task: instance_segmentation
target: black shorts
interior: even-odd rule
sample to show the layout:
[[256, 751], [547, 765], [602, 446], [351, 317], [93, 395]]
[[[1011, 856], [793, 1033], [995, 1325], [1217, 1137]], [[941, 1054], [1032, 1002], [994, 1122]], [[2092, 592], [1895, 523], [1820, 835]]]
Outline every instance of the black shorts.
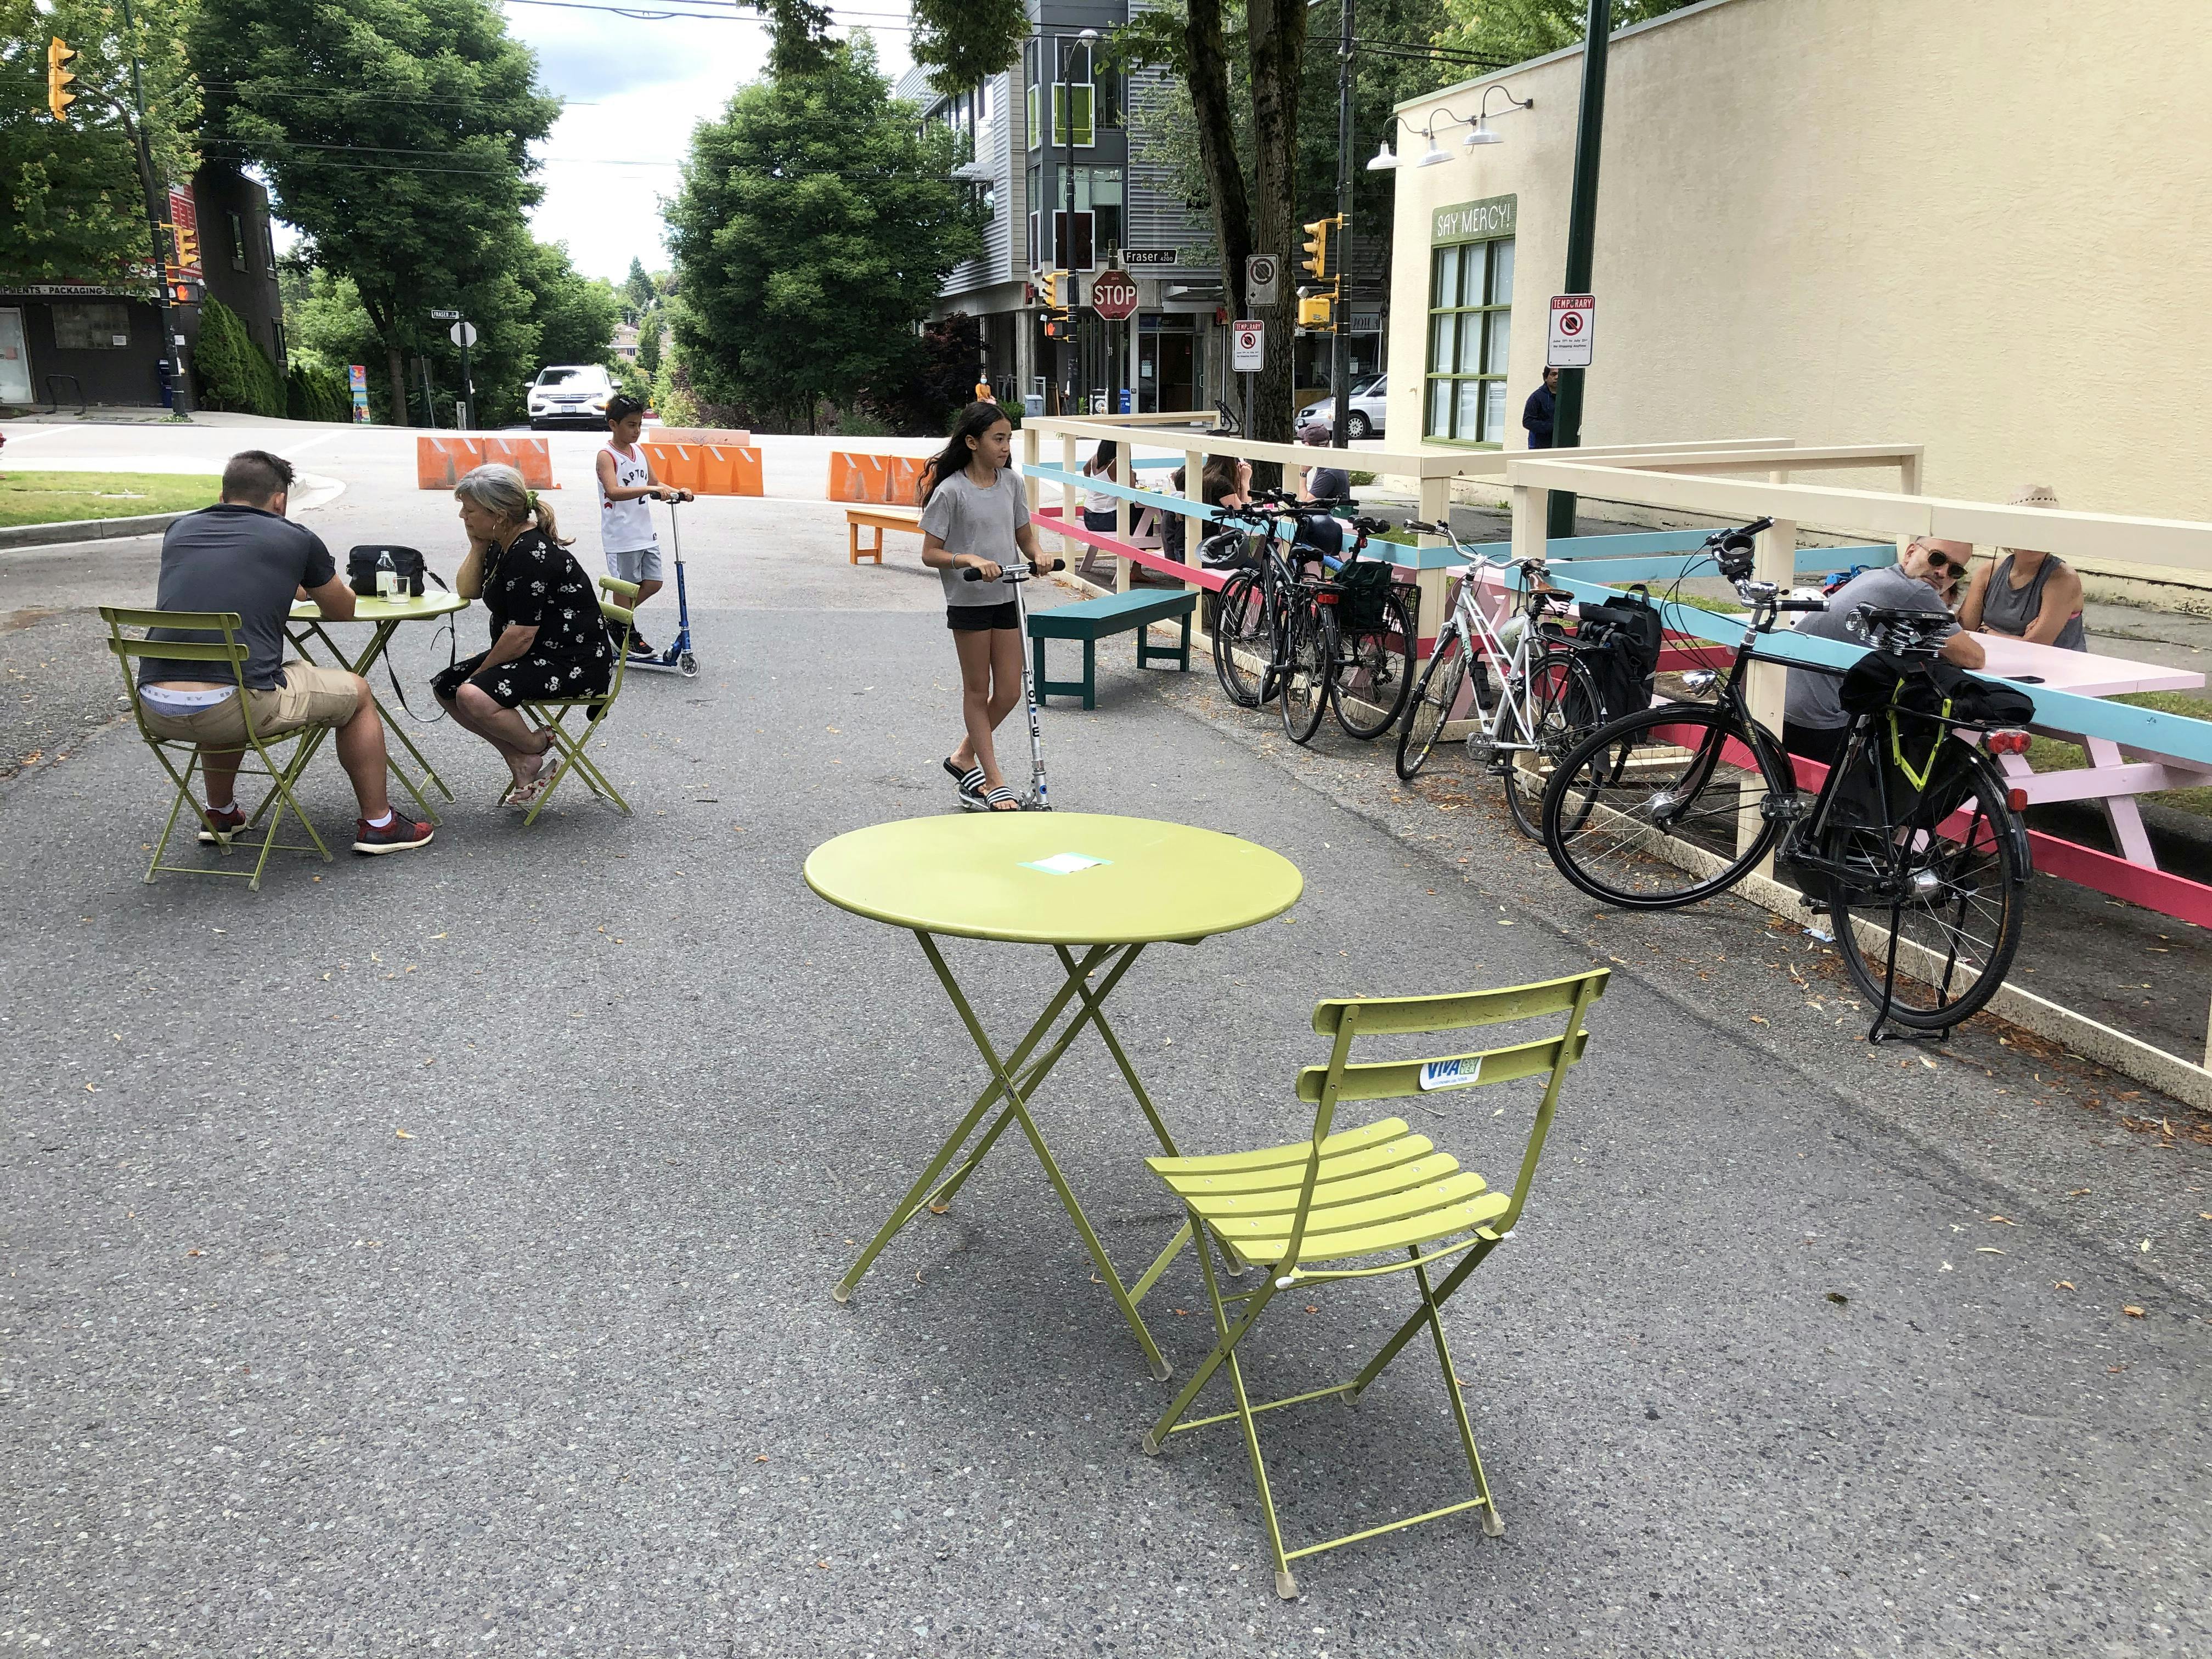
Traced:
[[1016, 601], [1009, 600], [997, 605], [947, 606], [947, 628], [956, 631], [981, 631], [1001, 629], [1016, 629], [1020, 625]]

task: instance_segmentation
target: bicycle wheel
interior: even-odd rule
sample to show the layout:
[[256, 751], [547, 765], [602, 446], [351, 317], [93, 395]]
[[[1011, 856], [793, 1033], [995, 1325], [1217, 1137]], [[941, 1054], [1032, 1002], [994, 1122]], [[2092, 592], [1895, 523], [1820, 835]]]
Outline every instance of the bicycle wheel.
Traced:
[[[1502, 781], [1514, 824], [1527, 838], [1541, 839], [1542, 799], [1558, 763], [1599, 723], [1600, 698], [1589, 671], [1571, 651], [1548, 652], [1529, 664], [1525, 696], [1534, 750], [1511, 752]], [[1578, 818], [1563, 821], [1562, 830], [1571, 834], [1583, 827]]]
[[1289, 623], [1287, 654], [1278, 673], [1277, 692], [1285, 730], [1294, 744], [1307, 744], [1316, 732], [1327, 707], [1335, 644], [1333, 623], [1327, 609], [1307, 600], [1294, 600]]
[[1455, 629], [1443, 634], [1421, 675], [1397, 745], [1395, 768], [1401, 780], [1411, 781], [1423, 767], [1435, 746], [1464, 684], [1467, 665], [1463, 635]]
[[[1887, 991], [1890, 1020], [1912, 1030], [1944, 1030], [1983, 1007], [2002, 982], [2021, 937], [2029, 862], [2025, 832], [2009, 805], [2007, 787], [1990, 763], [1978, 751], [1961, 750], [1958, 775], [1940, 795], [1925, 798], [1908, 817], [1914, 826], [1946, 823], [1947, 833], [1839, 827], [1824, 835], [1823, 856], [1848, 858], [1854, 840], [1894, 878], [1881, 892], [1838, 883], [1832, 894], [1836, 939], [1852, 981], [1878, 1006]], [[1895, 907], [1899, 944], [1894, 974], [1890, 971], [1890, 924]], [[1901, 859], [1891, 854], [1892, 836], [1908, 834], [1912, 843]], [[1863, 940], [1854, 922], [1868, 928]]]
[[1273, 629], [1267, 612], [1267, 594], [1256, 572], [1247, 569], [1233, 574], [1218, 593], [1212, 637], [1212, 651], [1217, 676], [1228, 696], [1241, 708], [1259, 707], [1267, 670], [1273, 659]]
[[1397, 723], [1412, 690], [1415, 643], [1403, 602], [1395, 592], [1385, 594], [1382, 618], [1375, 626], [1346, 631], [1331, 689], [1331, 703], [1338, 723], [1348, 736], [1366, 741], [1378, 738]]
[[1765, 855], [1781, 826], [1776, 813], [1795, 797], [1793, 777], [1768, 736], [1743, 726], [1733, 708], [1670, 703], [1638, 712], [1591, 732], [1559, 763], [1544, 798], [1541, 823], [1546, 848], [1560, 872], [1585, 894], [1625, 908], [1660, 909], [1685, 906], [1729, 888]]

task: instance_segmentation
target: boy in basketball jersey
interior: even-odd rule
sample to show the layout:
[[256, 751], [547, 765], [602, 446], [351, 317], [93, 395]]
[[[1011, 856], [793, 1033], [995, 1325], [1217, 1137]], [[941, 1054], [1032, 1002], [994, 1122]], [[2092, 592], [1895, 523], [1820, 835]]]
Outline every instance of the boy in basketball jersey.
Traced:
[[[648, 501], [689, 501], [690, 492], [656, 483], [649, 464], [638, 446], [645, 410], [642, 403], [627, 395], [617, 395], [607, 405], [610, 441], [597, 453], [595, 469], [599, 499], [603, 550], [610, 575], [640, 585], [633, 609], [641, 606], [663, 587], [662, 564]], [[649, 658], [658, 654], [639, 632], [632, 631], [630, 654]]]

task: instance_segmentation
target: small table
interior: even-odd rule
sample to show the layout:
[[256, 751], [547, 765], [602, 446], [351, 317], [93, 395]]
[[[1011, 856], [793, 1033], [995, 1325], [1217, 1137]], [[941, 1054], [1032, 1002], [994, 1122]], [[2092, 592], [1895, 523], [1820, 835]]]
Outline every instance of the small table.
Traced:
[[[464, 610], [471, 602], [442, 587], [419, 598], [393, 599], [358, 596], [353, 623], [371, 624], [370, 638], [357, 656], [349, 659], [326, 630], [332, 622], [323, 617], [313, 601], [296, 601], [289, 618], [288, 635], [305, 661], [316, 662], [308, 641], [319, 641], [335, 663], [368, 680], [386, 732], [396, 736], [422, 770], [422, 779], [451, 802], [455, 797], [391, 712], [375, 695], [370, 672], [386, 653], [392, 635], [403, 623], [435, 620]], [[422, 791], [392, 755], [387, 743], [387, 764], [432, 824], [440, 821]], [[312, 732], [305, 739], [301, 764], [330, 734], [327, 727]]]
[[[854, 831], [817, 848], [804, 868], [809, 887], [834, 905], [914, 933], [980, 1054], [992, 1079], [831, 1294], [844, 1303], [878, 1255], [925, 1207], [939, 1213], [1010, 1125], [1021, 1127], [1158, 1379], [1170, 1370], [1135, 1307], [1188, 1237], [1185, 1228], [1133, 1285], [1125, 1286], [1052, 1155], [1030, 1108], [1041, 1083], [1087, 1024], [1096, 1027], [1164, 1152], [1176, 1156], [1175, 1142], [1102, 1011], [1106, 1000], [1150, 943], [1186, 943], [1259, 924], [1291, 908], [1304, 891], [1300, 872], [1280, 854], [1230, 836], [1173, 823], [1106, 815], [1006, 812], [913, 818]], [[1058, 957], [1066, 977], [1018, 1043], [1001, 1055], [946, 964], [937, 935], [1048, 945]], [[999, 1115], [948, 1178], [955, 1156], [995, 1105]], [[1082, 1008], [1047, 1046], [1046, 1036], [1073, 1001]]]

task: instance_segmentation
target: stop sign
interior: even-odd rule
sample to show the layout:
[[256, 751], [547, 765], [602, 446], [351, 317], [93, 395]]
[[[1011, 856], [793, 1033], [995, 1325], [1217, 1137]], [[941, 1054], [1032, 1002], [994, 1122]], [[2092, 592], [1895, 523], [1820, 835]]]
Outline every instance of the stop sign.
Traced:
[[1132, 279], [1119, 271], [1109, 270], [1101, 274], [1093, 281], [1091, 291], [1092, 307], [1101, 318], [1109, 321], [1124, 320], [1133, 314], [1138, 305], [1138, 291]]

